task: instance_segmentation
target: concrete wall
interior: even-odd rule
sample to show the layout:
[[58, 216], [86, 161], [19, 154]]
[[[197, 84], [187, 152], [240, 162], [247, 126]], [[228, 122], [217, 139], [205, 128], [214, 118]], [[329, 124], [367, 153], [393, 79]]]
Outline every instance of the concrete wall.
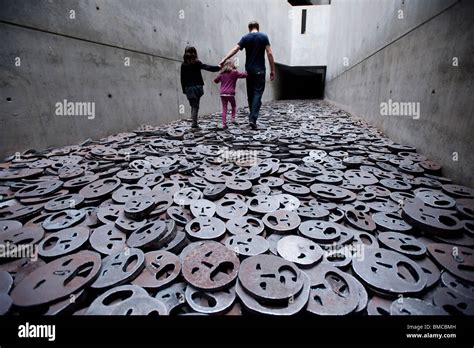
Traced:
[[[270, 36], [276, 60], [283, 64], [290, 64], [291, 58], [288, 10], [292, 7], [284, 0], [239, 0], [238, 5], [232, 0], [65, 0], [61, 1], [41, 0], [0, 0], [0, 137], [0, 157], [29, 148], [42, 149], [47, 147], [76, 143], [86, 138], [98, 138], [117, 132], [131, 130], [141, 124], [158, 124], [189, 116], [189, 106], [179, 84], [179, 68], [184, 47], [189, 44], [197, 47], [202, 61], [215, 65], [247, 30], [247, 23], [254, 18], [261, 23], [261, 29]], [[56, 116], [54, 104], [64, 100], [96, 103], [96, 117], [92, 120], [82, 117]], [[220, 110], [218, 86], [212, 82], [213, 74], [204, 72], [206, 91], [201, 103], [201, 114]], [[278, 81], [267, 85], [265, 100], [275, 99], [278, 85]], [[238, 105], [245, 105], [245, 83], [240, 81], [238, 92]], [[242, 68], [245, 60], [244, 53], [238, 53]], [[185, 105], [185, 115], [179, 113], [180, 105]], [[16, 57], [21, 58], [21, 66], [15, 66]], [[125, 57], [130, 58], [130, 66], [125, 66]], [[71, 10], [75, 11], [75, 18], [71, 18]]]
[[[331, 11], [326, 88], [326, 98], [345, 109], [364, 118], [382, 130], [395, 141], [417, 147], [418, 151], [444, 166], [444, 174], [465, 185], [474, 186], [474, 148], [472, 139], [474, 127], [472, 95], [474, 66], [472, 49], [474, 5], [473, 1], [455, 1], [417, 0], [407, 1], [377, 0], [353, 1], [332, 0]], [[420, 119], [404, 116], [381, 116], [380, 103], [391, 101], [420, 103]], [[458, 58], [459, 66], [453, 66], [453, 57]], [[399, 19], [399, 10], [403, 10], [403, 18]], [[344, 66], [344, 57], [349, 64]]]
[[[294, 66], [327, 66], [327, 54], [329, 31], [329, 25], [331, 5], [318, 5], [316, 6], [299, 6], [293, 8], [292, 19], [292, 30], [291, 43], [292, 47], [291, 54], [291, 65]], [[306, 33], [301, 35], [302, 10], [307, 10], [306, 29]]]

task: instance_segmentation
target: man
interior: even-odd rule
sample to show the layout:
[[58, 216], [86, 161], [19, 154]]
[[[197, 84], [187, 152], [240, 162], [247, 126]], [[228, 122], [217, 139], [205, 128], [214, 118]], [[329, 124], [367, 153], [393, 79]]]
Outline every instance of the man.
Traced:
[[256, 122], [258, 118], [261, 105], [261, 101], [265, 88], [265, 78], [266, 74], [265, 59], [265, 51], [267, 54], [271, 69], [270, 76], [272, 82], [275, 78], [275, 64], [272, 49], [267, 35], [263, 33], [259, 32], [259, 22], [253, 21], [248, 24], [249, 33], [242, 37], [238, 44], [230, 51], [220, 63], [221, 66], [229, 59], [233, 57], [239, 50], [246, 49], [246, 63], [245, 67], [248, 74], [247, 81], [247, 94], [250, 112], [249, 117], [249, 122], [252, 129], [257, 129]]

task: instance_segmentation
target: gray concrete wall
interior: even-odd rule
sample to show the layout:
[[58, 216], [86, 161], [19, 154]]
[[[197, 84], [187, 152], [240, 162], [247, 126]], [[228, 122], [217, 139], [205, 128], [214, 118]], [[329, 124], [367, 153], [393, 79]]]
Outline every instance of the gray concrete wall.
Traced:
[[[276, 60], [283, 64], [290, 64], [289, 4], [284, 0], [239, 0], [238, 6], [233, 0], [85, 0], [79, 1], [17, 0], [0, 0], [0, 153], [1, 157], [29, 148], [42, 149], [47, 147], [76, 143], [86, 138], [98, 138], [117, 132], [131, 130], [141, 124], [159, 124], [180, 118], [189, 117], [189, 107], [179, 85], [179, 68], [184, 47], [189, 44], [197, 47], [202, 61], [215, 65], [247, 30], [247, 23], [253, 19], [260, 21], [262, 30], [270, 36]], [[96, 102], [96, 117], [92, 120], [82, 117], [56, 116], [54, 104], [65, 99], [72, 101]], [[212, 82], [213, 74], [205, 72], [206, 94], [201, 101], [201, 114], [220, 110], [218, 86]], [[276, 99], [278, 82], [268, 82], [264, 100]], [[245, 83], [240, 81], [238, 91], [238, 105], [245, 105]], [[245, 60], [244, 53], [238, 54], [242, 70]], [[16, 57], [21, 58], [21, 66], [15, 66]], [[181, 104], [185, 106], [185, 114], [179, 114]], [[125, 57], [130, 58], [130, 66], [125, 66]], [[71, 10], [75, 10], [75, 19], [71, 18]]]
[[[473, 21], [474, 5], [473, 1], [438, 1], [434, 0], [390, 1], [367, 0], [363, 1], [339, 1], [332, 1], [328, 55], [328, 68], [326, 86], [326, 99], [351, 112], [364, 118], [382, 130], [395, 141], [417, 147], [418, 151], [444, 166], [444, 174], [465, 185], [474, 186], [474, 155], [473, 136], [474, 126], [472, 97], [474, 68], [472, 42], [474, 35]], [[420, 119], [404, 116], [381, 116], [380, 104], [389, 100], [401, 102], [420, 102]], [[404, 19], [398, 19], [398, 12], [403, 9]], [[453, 57], [458, 58], [459, 66], [453, 66]], [[342, 64], [344, 57], [348, 58], [349, 65]]]
[[[298, 6], [293, 8], [292, 18], [291, 55], [291, 66], [327, 66], [327, 54], [329, 31], [329, 25], [331, 5], [318, 5], [316, 6]], [[302, 10], [307, 10], [306, 29], [306, 33], [301, 35]]]

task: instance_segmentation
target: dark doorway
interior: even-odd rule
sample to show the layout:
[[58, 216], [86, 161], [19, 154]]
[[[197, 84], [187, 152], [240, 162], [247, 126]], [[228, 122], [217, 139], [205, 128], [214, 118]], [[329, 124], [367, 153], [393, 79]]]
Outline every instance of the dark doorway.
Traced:
[[280, 99], [288, 100], [291, 99], [324, 99], [324, 92], [326, 67], [291, 67], [279, 64], [277, 64], [278, 70], [280, 94]]

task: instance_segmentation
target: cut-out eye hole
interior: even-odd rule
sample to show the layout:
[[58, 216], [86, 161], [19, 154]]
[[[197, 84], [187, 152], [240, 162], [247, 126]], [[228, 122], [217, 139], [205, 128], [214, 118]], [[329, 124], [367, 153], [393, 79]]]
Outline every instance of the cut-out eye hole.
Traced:
[[72, 258], [67, 260], [62, 264], [63, 267], [67, 266], [71, 263], [73, 259]]
[[256, 270], [261, 270], [261, 265], [259, 264], [256, 265]]
[[381, 254], [382, 253], [378, 252], [376, 253], [375, 253], [374, 257], [375, 255], [375, 257], [380, 259], [381, 258]]

